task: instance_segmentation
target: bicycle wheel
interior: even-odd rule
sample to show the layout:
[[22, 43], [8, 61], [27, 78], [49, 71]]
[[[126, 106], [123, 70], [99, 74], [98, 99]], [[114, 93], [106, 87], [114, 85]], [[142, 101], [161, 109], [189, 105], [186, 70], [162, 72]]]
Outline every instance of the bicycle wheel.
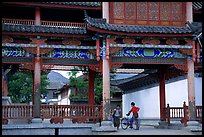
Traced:
[[121, 128], [125, 130], [126, 129], [128, 128], [128, 120], [126, 118], [122, 118], [121, 121]]
[[139, 121], [140, 123], [139, 119], [137, 119], [135, 118], [133, 122], [133, 129], [138, 130], [139, 130], [140, 125]]

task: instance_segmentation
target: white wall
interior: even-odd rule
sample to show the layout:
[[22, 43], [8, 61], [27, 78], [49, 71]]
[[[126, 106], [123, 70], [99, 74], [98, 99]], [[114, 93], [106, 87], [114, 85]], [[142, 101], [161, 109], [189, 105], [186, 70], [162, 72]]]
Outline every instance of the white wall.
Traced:
[[[139, 111], [140, 118], [152, 118], [159, 119], [160, 117], [159, 90], [159, 86], [158, 86], [156, 87], [155, 87], [139, 91], [126, 94], [125, 93], [122, 97], [123, 113], [123, 117], [129, 111], [131, 107], [130, 103], [133, 101], [135, 102], [136, 106], [140, 107], [140, 113]], [[166, 104], [169, 103], [173, 108], [173, 106], [177, 107], [182, 106], [184, 101], [186, 101], [187, 106], [188, 104], [188, 94], [187, 83], [187, 79], [183, 80], [181, 80], [176, 82], [170, 83], [165, 85], [166, 91]], [[196, 105], [202, 106], [202, 78], [195, 78], [195, 95]]]
[[67, 92], [68, 92], [68, 93], [67, 97], [61, 98], [61, 94], [58, 95], [58, 105], [70, 105], [70, 101], [69, 97], [71, 92], [70, 88]]

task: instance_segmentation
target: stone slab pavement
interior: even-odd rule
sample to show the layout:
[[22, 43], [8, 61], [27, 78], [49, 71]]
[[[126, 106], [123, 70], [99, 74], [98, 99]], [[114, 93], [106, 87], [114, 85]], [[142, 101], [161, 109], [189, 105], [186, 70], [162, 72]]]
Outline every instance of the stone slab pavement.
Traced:
[[129, 129], [124, 130], [121, 128], [115, 132], [99, 132], [95, 134], [97, 135], [202, 135], [202, 133], [201, 132], [197, 133], [199, 132], [193, 132], [185, 130], [181, 130], [169, 129], [157, 129], [152, 126], [142, 126], [141, 125], [140, 130], [136, 130], [128, 128]]

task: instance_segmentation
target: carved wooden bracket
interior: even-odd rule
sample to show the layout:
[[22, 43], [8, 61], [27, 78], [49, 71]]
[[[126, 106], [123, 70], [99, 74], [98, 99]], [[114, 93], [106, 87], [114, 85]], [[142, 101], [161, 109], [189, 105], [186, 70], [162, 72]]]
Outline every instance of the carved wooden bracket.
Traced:
[[189, 72], [188, 71], [188, 69], [187, 64], [174, 64], [175, 68], [176, 68], [183, 71], [185, 73]]
[[21, 68], [24, 69], [30, 70], [34, 70], [34, 64], [32, 63], [23, 63], [22, 65], [21, 63]]
[[31, 41], [30, 44], [46, 44], [46, 42], [44, 42], [48, 39], [42, 39], [30, 38]]
[[180, 49], [178, 50], [184, 54], [188, 55], [192, 55], [192, 49]]
[[122, 64], [115, 64], [111, 63], [111, 69], [117, 69], [122, 67], [124, 65]]
[[41, 70], [46, 70], [50, 69], [54, 67], [54, 65], [42, 65]]
[[134, 44], [135, 43], [135, 39], [125, 38], [123, 39], [123, 43], [128, 44]]
[[48, 53], [54, 49], [52, 48], [40, 48], [40, 54], [44, 54]]
[[142, 42], [144, 44], [151, 44], [156, 45], [160, 44], [160, 40], [158, 39], [143, 39]]
[[64, 45], [71, 45], [80, 46], [81, 45], [81, 41], [80, 40], [70, 39], [65, 39], [67, 40], [63, 40], [62, 43]]
[[9, 36], [3, 36], [2, 39], [2, 43], [12, 43], [13, 42], [13, 38]]
[[97, 72], [102, 72], [102, 68], [100, 66], [96, 65], [97, 66], [89, 66], [90, 69]]
[[186, 44], [184, 45], [193, 45], [193, 41], [190, 39], [186, 39], [185, 42], [186, 40]]
[[[24, 50], [32, 54], [36, 54], [36, 50], [37, 52], [36, 47], [23, 47]], [[53, 48], [40, 48], [40, 54], [45, 54], [53, 50]]]
[[167, 45], [178, 45], [179, 43], [179, 41], [175, 39], [167, 39], [166, 42]]
[[117, 39], [113, 37], [112, 37], [110, 38], [109, 39], [110, 43], [112, 44], [116, 44], [115, 40]]
[[110, 50], [110, 54], [113, 54], [123, 49], [122, 47], [111, 47]]

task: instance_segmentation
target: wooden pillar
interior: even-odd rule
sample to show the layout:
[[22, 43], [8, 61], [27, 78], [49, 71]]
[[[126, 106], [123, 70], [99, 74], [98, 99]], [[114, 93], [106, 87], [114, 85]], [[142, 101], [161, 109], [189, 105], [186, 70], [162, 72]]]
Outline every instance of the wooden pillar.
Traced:
[[31, 70], [33, 82], [32, 89], [32, 104], [34, 104], [34, 70]]
[[6, 76], [3, 71], [2, 76], [2, 96], [8, 96], [8, 90], [7, 85]]
[[192, 60], [188, 60], [188, 72], [187, 76], [188, 80], [188, 98], [189, 106], [188, 111], [190, 121], [191, 120], [195, 120], [196, 118], [196, 112], [195, 99], [195, 95], [194, 80], [194, 62]]
[[193, 22], [193, 11], [192, 2], [186, 2], [186, 21]]
[[100, 61], [100, 41], [99, 40], [100, 39], [96, 40], [96, 49], [97, 61]]
[[196, 42], [197, 47], [196, 45], [197, 49], [196, 52], [197, 50], [197, 63], [201, 62], [200, 61], [200, 46], [198, 42]]
[[39, 118], [40, 116], [40, 109], [41, 101], [40, 103], [41, 94], [40, 90], [41, 74], [41, 67], [40, 52], [40, 40], [36, 40], [37, 45], [36, 54], [35, 60], [34, 71], [34, 98], [33, 103], [34, 107], [33, 114], [34, 118]]
[[2, 68], [2, 96], [8, 96], [8, 92], [7, 81], [6, 76], [11, 69], [9, 68], [10, 69], [6, 69], [5, 72]]
[[95, 75], [95, 71], [91, 70], [90, 68], [89, 71], [89, 80], [88, 95], [88, 104], [90, 105], [94, 105], [95, 104], [94, 97], [94, 83]]
[[108, 48], [106, 47], [109, 47], [109, 41], [107, 38], [105, 43], [105, 41], [103, 41], [103, 63], [102, 67], [103, 75], [103, 119], [104, 121], [108, 121], [110, 118], [110, 71], [109, 58], [107, 56], [107, 50], [104, 50]]
[[35, 10], [35, 25], [41, 25], [41, 15], [40, 8], [38, 6]]
[[160, 101], [160, 119], [161, 121], [165, 121], [164, 114], [164, 110], [166, 102], [165, 99], [165, 72], [163, 67], [160, 67], [159, 70], [159, 87]]

